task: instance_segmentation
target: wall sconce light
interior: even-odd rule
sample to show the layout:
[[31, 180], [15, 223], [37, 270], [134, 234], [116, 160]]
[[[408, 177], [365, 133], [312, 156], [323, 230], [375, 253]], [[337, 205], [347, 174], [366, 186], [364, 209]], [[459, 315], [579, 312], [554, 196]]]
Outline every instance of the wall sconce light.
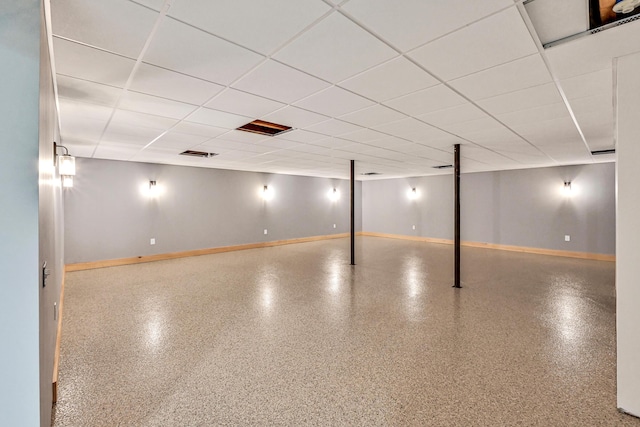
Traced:
[[155, 198], [159, 196], [160, 192], [160, 188], [155, 180], [150, 180], [149, 183], [148, 192], [148, 196], [151, 198]]
[[[62, 180], [62, 184], [64, 188], [69, 188], [73, 187], [73, 178], [76, 174], [75, 161], [75, 157], [70, 156], [67, 148], [54, 142], [55, 154], [56, 159], [58, 166], [58, 171], [60, 176]], [[58, 148], [61, 148], [65, 150], [65, 154], [58, 155], [57, 150]]]
[[565, 181], [564, 183], [564, 187], [563, 191], [565, 196], [567, 197], [571, 196], [572, 190], [571, 181]]
[[262, 192], [262, 198], [266, 201], [268, 201], [272, 199], [273, 197], [273, 190], [266, 185], [264, 185]]
[[61, 175], [63, 189], [64, 188], [72, 188], [73, 186], [74, 176], [64, 175], [62, 177]]
[[414, 200], [418, 199], [418, 193], [417, 188], [414, 187], [410, 189], [408, 193], [408, 196], [410, 200]]
[[340, 198], [340, 194], [338, 190], [335, 188], [333, 188], [329, 193], [329, 197], [332, 202], [336, 202]]

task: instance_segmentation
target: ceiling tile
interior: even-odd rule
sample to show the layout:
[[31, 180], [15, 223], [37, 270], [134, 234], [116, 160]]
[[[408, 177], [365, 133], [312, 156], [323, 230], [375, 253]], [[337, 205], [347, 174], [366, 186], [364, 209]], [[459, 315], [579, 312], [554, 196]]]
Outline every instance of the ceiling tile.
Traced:
[[135, 64], [135, 61], [124, 57], [109, 53], [66, 40], [54, 37], [53, 41], [55, 56], [56, 73], [90, 81], [118, 87], [124, 87]]
[[312, 111], [332, 117], [336, 117], [373, 105], [374, 103], [366, 99], [338, 87], [333, 86], [302, 100], [297, 102], [295, 105]]
[[497, 116], [499, 120], [509, 126], [517, 126], [522, 124], [533, 123], [563, 117], [569, 117], [569, 111], [564, 103], [557, 103], [524, 110], [520, 110], [503, 114]]
[[327, 149], [331, 149], [343, 147], [350, 145], [353, 142], [340, 138], [331, 137], [327, 138], [312, 142], [311, 144], [327, 148]]
[[270, 138], [261, 142], [265, 146], [271, 147], [274, 149], [281, 149], [283, 153], [286, 153], [286, 149], [295, 147], [299, 142], [286, 140], [281, 137], [275, 136], [277, 137]]
[[568, 117], [562, 117], [556, 119], [516, 125], [512, 127], [515, 131], [534, 144], [544, 143], [548, 143], [557, 139], [559, 140], [572, 138], [576, 141], [582, 141], [573, 121]]
[[237, 82], [232, 86], [244, 91], [289, 104], [317, 92], [330, 86], [328, 83], [309, 75], [277, 62], [269, 60]]
[[439, 2], [420, 0], [398, 0], [391, 2], [387, 0], [350, 0], [343, 8], [370, 29], [403, 51], [409, 50], [491, 14], [505, 7], [513, 6], [513, 0], [485, 0], [481, 2], [462, 0], [449, 0], [445, 2]]
[[202, 104], [221, 91], [224, 87], [201, 79], [192, 77], [148, 64], [142, 63], [137, 70], [132, 81], [130, 88], [131, 90], [187, 103], [198, 105]]
[[484, 117], [484, 118], [448, 124], [442, 126], [441, 129], [456, 135], [464, 137], [475, 132], [497, 129], [504, 129], [504, 126], [502, 125], [492, 117]]
[[613, 70], [610, 68], [565, 79], [559, 83], [568, 99], [573, 99], [604, 94], [612, 98], [613, 90]]
[[162, 130], [136, 126], [126, 123], [121, 123], [112, 121], [103, 136], [100, 146], [107, 145], [117, 145], [126, 146], [131, 145], [136, 146], [140, 149], [151, 142], [162, 134]]
[[526, 143], [525, 141], [512, 131], [504, 127], [498, 127], [489, 129], [479, 130], [472, 132], [463, 132], [464, 138], [470, 141], [485, 147], [495, 147], [502, 146], [506, 144], [510, 145], [517, 142]]
[[380, 102], [405, 95], [432, 86], [437, 85], [439, 81], [423, 70], [403, 57], [399, 57], [373, 68], [340, 83], [340, 86], [362, 95]]
[[125, 125], [133, 127], [148, 128], [164, 131], [175, 125], [179, 121], [170, 118], [162, 117], [124, 110], [116, 110], [111, 121], [110, 126], [117, 125]]
[[578, 98], [570, 100], [570, 104], [575, 115], [579, 118], [584, 115], [589, 114], [596, 114], [608, 120], [606, 121], [613, 121], [614, 113], [613, 101], [610, 95], [604, 94]]
[[291, 106], [286, 106], [286, 107], [264, 116], [264, 119], [271, 122], [283, 124], [295, 128], [305, 128], [314, 124], [328, 120], [327, 116], [319, 114]]
[[103, 132], [111, 116], [113, 109], [110, 107], [91, 104], [61, 98], [59, 101], [61, 120], [61, 133], [63, 144], [68, 139], [91, 141], [98, 143]]
[[447, 135], [446, 133], [418, 120], [412, 118], [408, 118], [402, 120], [374, 127], [374, 129], [383, 132], [413, 141], [422, 141]]
[[250, 143], [261, 143], [263, 141], [274, 137], [271, 136], [263, 135], [250, 132], [235, 130], [235, 129], [226, 133], [220, 137], [226, 140], [239, 142]]
[[324, 122], [319, 123], [307, 128], [308, 130], [326, 135], [333, 136], [339, 136], [343, 134], [350, 133], [355, 131], [361, 129], [361, 127], [344, 121], [335, 119], [331, 119]]
[[361, 129], [354, 132], [344, 133], [341, 137], [352, 141], [365, 143], [371, 141], [378, 140], [389, 136], [385, 134], [371, 129]]
[[283, 134], [278, 138], [285, 140], [298, 142], [309, 143], [322, 139], [326, 138], [326, 135], [314, 132], [303, 130], [299, 130], [297, 129]]
[[225, 133], [229, 132], [228, 129], [211, 126], [185, 121], [180, 121], [172, 130], [177, 132], [195, 135], [205, 136], [210, 138], [218, 136]]
[[564, 79], [606, 69], [611, 69], [614, 58], [621, 57], [638, 51], [638, 45], [637, 41], [640, 33], [640, 21], [636, 20], [605, 31], [601, 31], [581, 38], [546, 49], [545, 53], [550, 63], [551, 68], [558, 79]]
[[271, 53], [278, 47], [332, 9], [322, 2], [314, 0], [271, 0], [267, 2], [257, 2], [253, 0], [238, 0], [222, 2], [212, 2], [208, 0], [191, 0], [180, 2], [176, 0], [169, 11], [169, 15], [233, 42], [265, 54]]
[[[234, 81], [262, 61], [263, 57], [248, 50], [170, 18], [165, 18], [162, 22], [145, 55], [144, 61], [156, 65], [216, 83], [226, 85]], [[203, 60], [203, 58], [215, 58], [215, 60]]]
[[138, 58], [155, 22], [160, 17], [158, 13], [149, 9], [126, 0], [91, 1], [57, 0], [51, 3], [51, 20], [53, 28], [53, 34], [133, 58]]
[[588, 30], [589, 20], [589, 3], [582, 0], [564, 0], [560, 2], [553, 0], [538, 0], [523, 3], [528, 14], [533, 24], [542, 44], [553, 42]]
[[467, 103], [469, 102], [452, 90], [443, 85], [436, 86], [385, 102], [385, 104], [391, 107], [403, 112], [408, 115], [416, 116]]
[[577, 142], [573, 137], [569, 139], [557, 139], [550, 143], [549, 142], [537, 145], [539, 148], [553, 159], [559, 162], [578, 164], [591, 163], [592, 158], [588, 150], [581, 142]]
[[333, 13], [287, 45], [282, 50], [275, 54], [274, 58], [294, 67], [331, 82], [336, 83], [396, 56], [396, 52], [339, 13]]
[[144, 6], [154, 10], [159, 11], [161, 10], [165, 2], [165, 0], [130, 0], [133, 2]]
[[201, 108], [187, 117], [188, 121], [228, 129], [235, 129], [253, 120], [253, 118], [205, 108]]
[[256, 144], [245, 143], [223, 139], [223, 137], [220, 138], [212, 139], [202, 144], [201, 147], [206, 147], [214, 149], [214, 152], [217, 149], [229, 150], [256, 153], [264, 153], [269, 152], [274, 150], [272, 147]]
[[180, 151], [182, 151], [198, 145], [209, 139], [208, 137], [183, 133], [173, 131], [169, 131], [154, 142], [151, 146], [153, 149], [164, 148], [169, 148], [172, 154], [176, 154]]
[[177, 119], [182, 119], [194, 111], [198, 106], [192, 105], [157, 97], [140, 93], [128, 91], [123, 96], [120, 101], [119, 108], [127, 110], [150, 114]]
[[478, 100], [511, 92], [551, 82], [551, 77], [542, 59], [539, 54], [536, 54], [464, 77], [449, 82], [450, 85], [472, 100]]
[[56, 75], [58, 95], [61, 98], [71, 99], [83, 102], [108, 106], [115, 106], [119, 98], [123, 91], [122, 89], [62, 75]]
[[481, 110], [469, 102], [464, 104], [444, 109], [418, 116], [417, 118], [434, 126], [441, 127], [449, 124], [481, 119], [489, 116]]
[[529, 109], [546, 105], [554, 104], [563, 102], [562, 98], [559, 93], [554, 83], [548, 83], [542, 85], [536, 86], [521, 90], [511, 92], [493, 97], [480, 100], [476, 103], [493, 115], [499, 115], [516, 111]]
[[235, 114], [239, 114], [245, 116], [252, 117], [256, 119], [262, 119], [264, 115], [272, 112], [284, 106], [282, 103], [261, 97], [237, 90], [228, 88], [206, 104], [206, 107]]
[[537, 48], [517, 8], [513, 7], [481, 20], [436, 40], [409, 53], [411, 57], [428, 69], [431, 73], [446, 81], [451, 80], [483, 70], [529, 55], [537, 53]]
[[342, 116], [339, 119], [365, 127], [371, 127], [399, 120], [407, 117], [405, 115], [382, 105], [377, 104]]
[[100, 144], [96, 149], [95, 153], [93, 157], [99, 159], [118, 160], [122, 160], [124, 161], [129, 160], [138, 153], [141, 147], [133, 145], [123, 144]]

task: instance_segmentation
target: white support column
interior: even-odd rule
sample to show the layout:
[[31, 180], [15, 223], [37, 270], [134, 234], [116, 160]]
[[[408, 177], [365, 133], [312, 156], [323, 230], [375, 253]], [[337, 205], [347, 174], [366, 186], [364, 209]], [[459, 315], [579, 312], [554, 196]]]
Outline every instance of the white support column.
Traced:
[[617, 204], [616, 247], [617, 264], [616, 279], [617, 305], [617, 402], [619, 409], [640, 417], [640, 183], [640, 53], [617, 59], [617, 157], [616, 170]]

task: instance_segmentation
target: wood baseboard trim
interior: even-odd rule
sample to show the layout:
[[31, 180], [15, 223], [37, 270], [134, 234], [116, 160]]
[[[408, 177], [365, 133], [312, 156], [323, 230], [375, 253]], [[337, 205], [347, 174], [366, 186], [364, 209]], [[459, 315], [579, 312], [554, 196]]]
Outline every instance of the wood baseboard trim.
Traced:
[[[557, 250], [506, 245], [479, 242], [463, 241], [461, 245], [467, 247], [483, 248], [507, 251], [545, 255], [602, 261], [615, 262], [617, 256], [613, 255], [592, 253]], [[362, 236], [379, 237], [406, 240], [430, 243], [445, 244], [452, 245], [454, 240], [414, 236], [400, 235], [383, 233], [369, 232], [361, 232]]]
[[65, 271], [70, 272], [117, 266], [129, 265], [150, 262], [188, 257], [221, 253], [251, 249], [271, 247], [293, 244], [348, 237], [350, 233], [341, 233], [339, 234], [316, 236], [247, 244], [219, 247], [152, 255], [91, 262], [68, 264], [65, 267]]
[[62, 323], [62, 319], [64, 298], [64, 294], [65, 280], [66, 270], [63, 270], [62, 275], [61, 290], [60, 297], [60, 301], [57, 314], [58, 318], [57, 332], [54, 356], [53, 374], [52, 381], [52, 403], [55, 404], [57, 403], [58, 393], [58, 380], [59, 364], [61, 344]]

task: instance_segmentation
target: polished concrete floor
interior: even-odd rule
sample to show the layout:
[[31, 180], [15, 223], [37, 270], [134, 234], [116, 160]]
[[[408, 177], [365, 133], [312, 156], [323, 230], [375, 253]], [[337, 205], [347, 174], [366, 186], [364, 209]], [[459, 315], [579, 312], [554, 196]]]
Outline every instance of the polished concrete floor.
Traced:
[[463, 290], [451, 289], [452, 247], [379, 238], [358, 238], [357, 267], [349, 266], [349, 240], [340, 239], [72, 273], [66, 277], [59, 397], [54, 426], [307, 426], [500, 426], [523, 425], [556, 426], [640, 426], [640, 420], [617, 412], [615, 393], [615, 264], [463, 247]]

